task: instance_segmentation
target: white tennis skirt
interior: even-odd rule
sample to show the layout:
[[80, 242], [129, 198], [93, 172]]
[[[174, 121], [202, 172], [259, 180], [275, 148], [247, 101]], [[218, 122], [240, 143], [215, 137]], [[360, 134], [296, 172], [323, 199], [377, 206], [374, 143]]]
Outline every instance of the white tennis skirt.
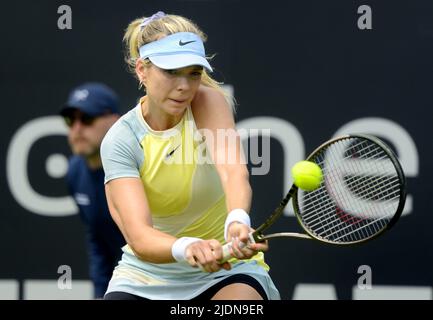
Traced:
[[232, 269], [227, 271], [223, 269], [217, 272], [209, 273], [201, 271], [199, 268], [194, 268], [186, 263], [180, 263], [154, 264], [145, 262], [139, 259], [127, 250], [125, 250], [121, 260], [114, 271], [106, 293], [113, 292], [124, 292], [153, 300], [189, 300], [199, 295], [220, 281], [232, 275], [239, 274], [243, 274], [251, 276], [259, 282], [266, 293], [269, 300], [280, 300], [280, 295], [267, 271], [254, 260], [241, 261], [232, 265]]

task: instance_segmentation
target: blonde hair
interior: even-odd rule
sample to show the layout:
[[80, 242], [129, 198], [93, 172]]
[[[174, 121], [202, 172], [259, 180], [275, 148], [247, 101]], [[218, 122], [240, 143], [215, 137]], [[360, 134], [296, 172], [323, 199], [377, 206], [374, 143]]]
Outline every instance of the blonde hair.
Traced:
[[[136, 19], [129, 24], [124, 35], [123, 40], [125, 44], [125, 60], [131, 73], [135, 74], [135, 69], [137, 61], [140, 59], [139, 50], [140, 47], [148, 43], [155, 41], [172, 34], [180, 32], [189, 32], [197, 34], [201, 38], [204, 43], [207, 39], [207, 37], [194, 22], [184, 17], [171, 14], [152, 20], [143, 27], [139, 26], [146, 17]], [[222, 93], [234, 111], [235, 111], [235, 101], [233, 97], [221, 87], [221, 84], [214, 79], [203, 69], [201, 80], [201, 83], [205, 86], [213, 88]], [[151, 63], [148, 59], [144, 61], [145, 65]]]

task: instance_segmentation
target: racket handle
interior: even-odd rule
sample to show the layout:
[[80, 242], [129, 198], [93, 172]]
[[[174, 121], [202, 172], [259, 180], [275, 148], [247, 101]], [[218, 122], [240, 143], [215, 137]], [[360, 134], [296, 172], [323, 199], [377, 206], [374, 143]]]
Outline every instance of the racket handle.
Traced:
[[[221, 265], [222, 264], [229, 260], [232, 256], [230, 252], [232, 245], [231, 241], [230, 243], [226, 243], [226, 244], [222, 246], [222, 252], [223, 258], [219, 261]], [[239, 246], [241, 249], [245, 247], [246, 245], [245, 243], [241, 242], [240, 241]]]
[[[223, 258], [219, 261], [220, 264], [224, 263], [229, 260], [232, 256], [230, 252], [230, 250], [232, 246], [232, 242], [229, 242], [222, 246], [222, 254]], [[255, 241], [252, 235], [252, 233], [250, 233], [248, 243], [240, 242], [239, 243], [239, 248], [241, 249], [248, 245], [247, 244], [251, 243], [255, 243]]]
[[[231, 246], [232, 248], [232, 243], [230, 242], [231, 243], [226, 243], [226, 244], [222, 246], [222, 252], [223, 258], [217, 262], [220, 264], [222, 264], [228, 261], [232, 256], [230, 252]], [[245, 247], [246, 245], [245, 243], [241, 242], [239, 242], [239, 246], [241, 249]], [[198, 264], [198, 265], [201, 270], [201, 271], [206, 272], [202, 265]]]

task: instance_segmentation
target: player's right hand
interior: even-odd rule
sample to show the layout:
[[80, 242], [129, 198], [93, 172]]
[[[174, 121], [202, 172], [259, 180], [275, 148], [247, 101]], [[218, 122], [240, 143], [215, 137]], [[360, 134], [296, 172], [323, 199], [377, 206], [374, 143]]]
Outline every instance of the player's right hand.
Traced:
[[217, 240], [213, 239], [211, 240], [204, 240], [195, 242], [191, 244], [186, 248], [185, 255], [187, 261], [191, 266], [195, 267], [199, 267], [203, 270], [207, 272], [214, 272], [218, 271], [222, 268], [228, 270], [232, 269], [229, 261], [219, 265], [218, 261], [222, 259], [222, 248], [221, 243]]

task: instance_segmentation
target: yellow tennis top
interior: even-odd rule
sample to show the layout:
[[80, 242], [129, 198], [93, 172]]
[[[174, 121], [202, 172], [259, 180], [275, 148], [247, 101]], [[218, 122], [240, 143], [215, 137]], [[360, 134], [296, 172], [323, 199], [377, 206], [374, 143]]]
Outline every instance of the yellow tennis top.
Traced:
[[[190, 106], [186, 111], [180, 122], [172, 128], [162, 131], [155, 131], [144, 120], [139, 103], [136, 107], [120, 118], [112, 127], [104, 138], [101, 148], [101, 153], [105, 175], [105, 182], [122, 177], [139, 177], [143, 183], [151, 213], [154, 228], [179, 238], [185, 236], [206, 239], [216, 239], [224, 244], [224, 225], [227, 214], [226, 200], [217, 171], [209, 155], [205, 141], [197, 129]], [[259, 253], [253, 259], [267, 269], [269, 268], [263, 261], [263, 254]], [[126, 250], [132, 254], [132, 249], [127, 246]]]

